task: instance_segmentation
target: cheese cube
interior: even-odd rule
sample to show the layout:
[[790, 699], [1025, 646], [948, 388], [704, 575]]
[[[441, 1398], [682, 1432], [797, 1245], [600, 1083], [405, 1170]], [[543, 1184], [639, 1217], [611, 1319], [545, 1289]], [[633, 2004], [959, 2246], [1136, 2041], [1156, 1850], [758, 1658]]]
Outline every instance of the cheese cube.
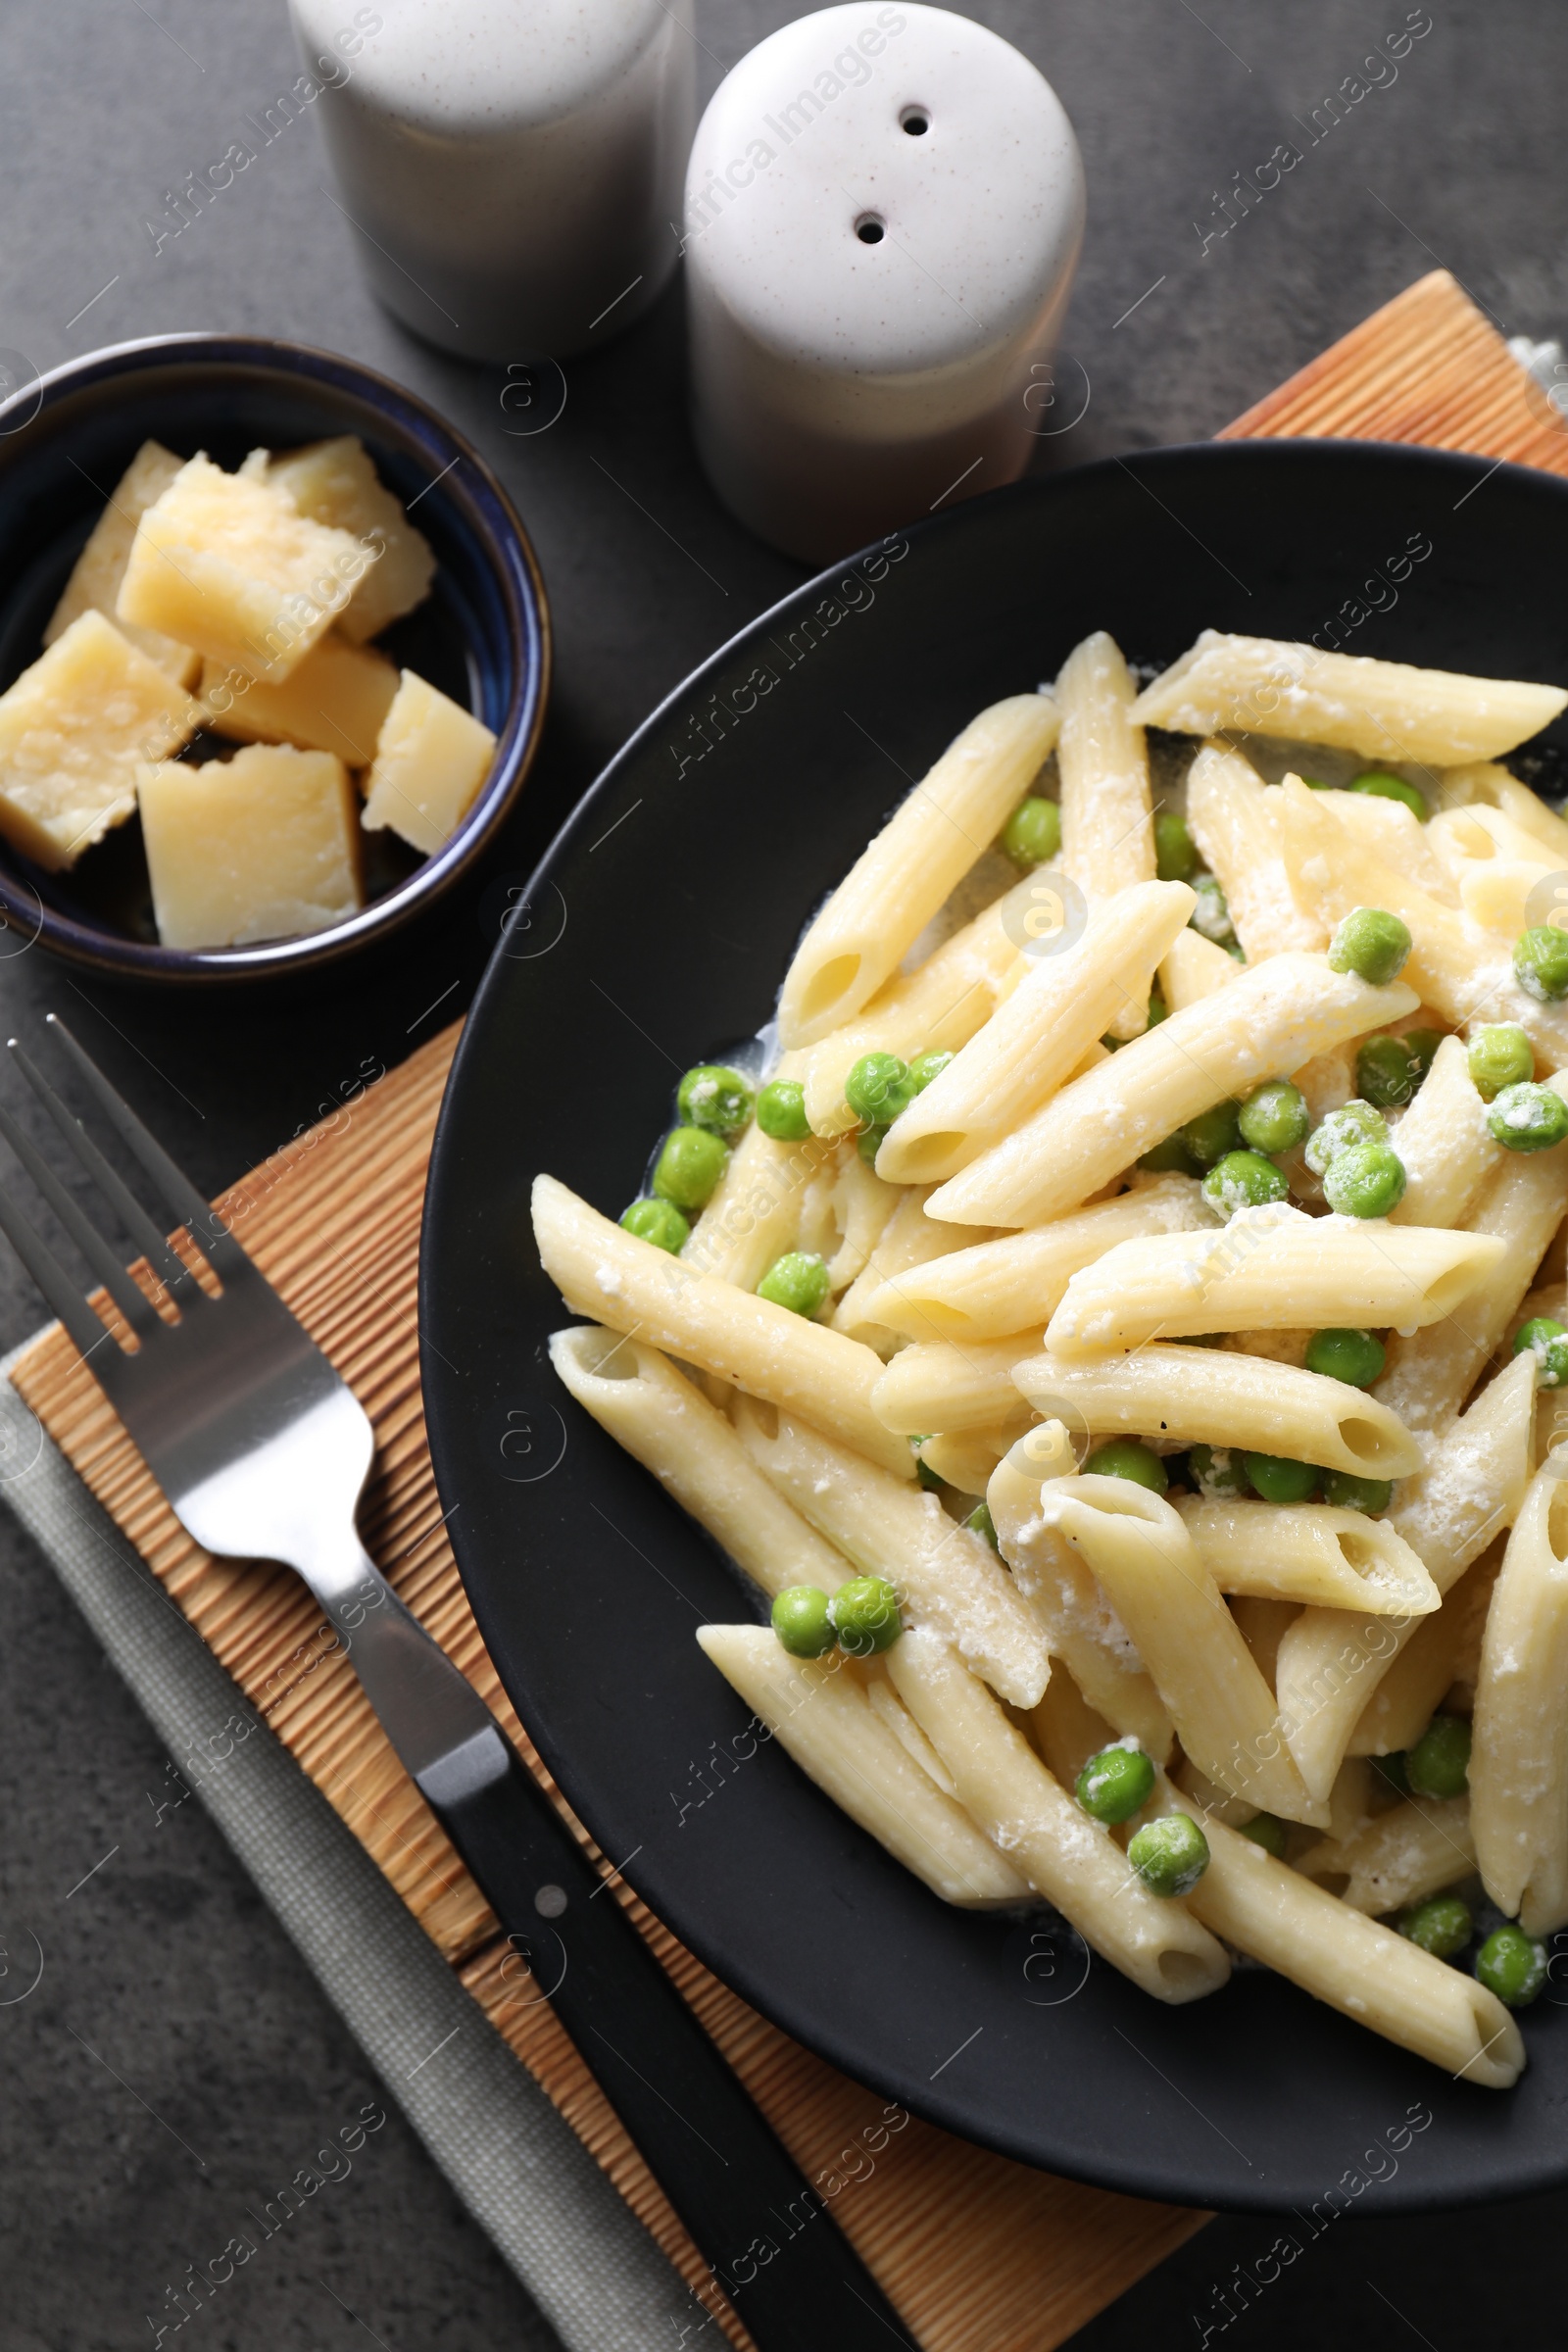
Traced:
[[380, 540], [383, 550], [359, 584], [338, 625], [355, 642], [365, 641], [425, 600], [435, 566], [434, 554], [418, 530], [410, 523], [397, 497], [379, 481], [370, 459], [357, 437], [346, 436], [308, 446], [273, 460], [267, 478], [275, 486], [287, 490], [302, 514], [348, 532], [360, 540]]
[[398, 690], [399, 671], [378, 653], [346, 643], [333, 631], [322, 639], [282, 683], [267, 683], [210, 662], [204, 665], [201, 692], [205, 723], [221, 735], [243, 742], [284, 741], [301, 748], [333, 752], [351, 766], [364, 768], [372, 760], [379, 732]]
[[160, 764], [141, 771], [139, 793], [144, 839], [160, 941], [183, 950], [235, 946], [318, 932], [354, 913], [362, 906], [355, 796], [346, 768], [334, 755], [286, 747], [249, 746], [227, 761]]
[[[54, 644], [82, 612], [92, 609], [114, 619], [121, 585], [141, 514], [162, 496], [181, 467], [181, 460], [154, 440], [146, 441], [117, 485], [77, 560], [44, 634], [45, 647]], [[198, 653], [158, 631], [121, 622], [122, 634], [183, 687], [191, 687], [201, 664]]]
[[375, 760], [366, 781], [367, 801], [362, 822], [368, 830], [391, 829], [422, 854], [430, 855], [448, 839], [476, 797], [489, 772], [497, 740], [488, 728], [415, 673], [406, 669], [377, 743]]
[[90, 607], [76, 617], [53, 646], [0, 697], [0, 834], [50, 872], [70, 867], [86, 847], [134, 812], [137, 769], [142, 762], [169, 757], [188, 739], [199, 721], [198, 706], [168, 673], [130, 644], [103, 614]]
[[136, 625], [158, 628], [215, 660], [273, 680], [285, 678], [331, 625], [372, 558], [351, 536], [301, 516], [288, 497], [262, 481], [223, 472], [200, 453], [183, 466], [139, 523], [120, 591], [116, 612]]

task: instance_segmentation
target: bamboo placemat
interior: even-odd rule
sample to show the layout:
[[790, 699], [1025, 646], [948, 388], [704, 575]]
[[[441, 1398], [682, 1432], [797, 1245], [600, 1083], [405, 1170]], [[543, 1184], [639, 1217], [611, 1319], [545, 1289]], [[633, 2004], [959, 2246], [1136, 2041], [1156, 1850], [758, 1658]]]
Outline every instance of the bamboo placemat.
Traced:
[[[186, 1536], [59, 1327], [44, 1333], [11, 1375], [23, 1397], [234, 1679], [362, 1841], [520, 2060], [530, 2069], [691, 2284], [704, 2287], [706, 2268], [548, 2008], [518, 1995], [496, 1920], [400, 1765], [301, 1582], [284, 1570], [213, 1559]], [[377, 1465], [360, 1517], [366, 1544], [397, 1589], [494, 1707], [558, 1803], [563, 1802], [512, 1710], [475, 1627], [446, 1537], [425, 1438], [417, 1368], [416, 1250], [429, 1147], [458, 1030], [435, 1039], [355, 1103], [278, 1153], [220, 1200], [249, 1249], [364, 1402], [377, 1433]], [[1050, 2352], [1201, 2226], [1203, 2214], [1120, 2197], [1020, 2167], [911, 2119], [832, 2208], [927, 2352]], [[1223, 436], [1315, 434], [1418, 441], [1568, 470], [1568, 440], [1492, 327], [1446, 272], [1426, 276], [1240, 419]], [[617, 1883], [615, 1890], [810, 2179], [843, 2162], [880, 2116], [882, 2102], [779, 2034], [719, 1984]], [[750, 2341], [725, 2307], [720, 2322], [735, 2343]]]

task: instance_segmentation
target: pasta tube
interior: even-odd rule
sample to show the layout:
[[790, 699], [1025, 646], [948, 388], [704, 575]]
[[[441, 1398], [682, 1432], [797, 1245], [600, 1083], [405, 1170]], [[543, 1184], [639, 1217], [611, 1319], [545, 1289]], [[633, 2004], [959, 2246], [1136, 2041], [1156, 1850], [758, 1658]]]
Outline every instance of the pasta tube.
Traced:
[[1445, 1800], [1406, 1800], [1359, 1826], [1348, 1839], [1326, 1838], [1298, 1858], [1295, 1867], [1358, 1912], [1374, 1916], [1404, 1908], [1470, 1876], [1477, 1866], [1468, 1796]]
[[919, 1621], [935, 1626], [1004, 1698], [1026, 1708], [1037, 1704], [1049, 1678], [1049, 1658], [1043, 1631], [986, 1540], [947, 1516], [936, 1496], [904, 1485], [838, 1444], [788, 1416], [739, 1401], [737, 1431], [748, 1455], [784, 1497], [860, 1570], [889, 1578], [903, 1602]]
[[1041, 1491], [1040, 1509], [1082, 1554], [1133, 1641], [1168, 1710], [1186, 1754], [1211, 1781], [1259, 1807], [1291, 1819], [1328, 1821], [1327, 1807], [1313, 1803], [1280, 1732], [1276, 1702], [1184, 1524], [1170, 1503], [1129, 1480], [1088, 1476], [1052, 1481]]
[[[1139, 1183], [1126, 1194], [1031, 1231], [1014, 1233], [932, 1258], [892, 1276], [866, 1302], [867, 1315], [916, 1341], [947, 1340], [962, 1344], [1045, 1325], [1059, 1303], [1073, 1275], [1121, 1241], [1151, 1233], [1212, 1232], [1214, 1219], [1195, 1179], [1176, 1175]], [[939, 1234], [956, 1230], [927, 1220], [928, 1228]]]
[[[776, 1259], [796, 1246], [803, 1203], [811, 1184], [831, 1158], [834, 1146], [811, 1135], [795, 1144], [773, 1139], [754, 1120], [733, 1151], [718, 1184], [695, 1225], [681, 1254], [683, 1262], [747, 1291], [753, 1290]], [[804, 1055], [786, 1055], [774, 1075], [785, 1078], [799, 1077]]]
[[[864, 1266], [843, 1294], [832, 1314], [832, 1327], [874, 1348], [879, 1354], [892, 1353], [899, 1334], [868, 1312], [870, 1300], [888, 1284], [934, 1258], [953, 1252], [956, 1228], [926, 1218], [923, 1206], [929, 1188], [911, 1188], [905, 1193], [872, 1249]], [[987, 1227], [966, 1230], [962, 1246], [973, 1246], [993, 1237]]]
[[[1026, 1472], [1010, 1454], [1000, 1462], [985, 1493], [1003, 1554], [1045, 1630], [1052, 1654], [1066, 1664], [1085, 1701], [1121, 1736], [1134, 1735], [1158, 1764], [1169, 1760], [1174, 1740], [1172, 1722], [1127, 1633], [1088, 1567], [1041, 1509], [1042, 1480], [1039, 1469]], [[1039, 1434], [1059, 1441], [1059, 1477], [1075, 1467], [1065, 1431], [1058, 1424]]]
[[1185, 883], [1150, 881], [1135, 885], [1097, 905], [1080, 939], [1057, 955], [1040, 956], [976, 1036], [894, 1122], [876, 1156], [877, 1175], [896, 1183], [927, 1183], [949, 1178], [1005, 1137], [1065, 1082], [1089, 1051], [1130, 1004], [1144, 1026], [1150, 979], [1171, 941], [1186, 925], [1197, 897]]
[[1194, 1499], [1176, 1506], [1201, 1560], [1222, 1592], [1363, 1610], [1371, 1614], [1423, 1616], [1440, 1608], [1440, 1596], [1421, 1559], [1392, 1527], [1359, 1511], [1317, 1505], [1286, 1506], [1245, 1501], [1224, 1502]]
[[896, 1476], [913, 1479], [913, 1463], [907, 1446], [876, 1418], [869, 1397], [883, 1367], [873, 1351], [816, 1323], [698, 1271], [604, 1218], [555, 1179], [541, 1175], [532, 1187], [533, 1225], [542, 1264], [573, 1311], [645, 1340], [789, 1411], [836, 1432]]
[[1022, 695], [993, 705], [970, 722], [869, 844], [809, 927], [792, 961], [779, 1002], [779, 1034], [786, 1048], [811, 1046], [861, 1011], [964, 875], [991, 844], [1055, 743], [1059, 716], [1054, 702], [1043, 695]]
[[1485, 1619], [1504, 1542], [1499, 1535], [1444, 1597], [1442, 1607], [1413, 1628], [1358, 1717], [1346, 1751], [1348, 1758], [1385, 1755], [1402, 1751], [1413, 1745], [1426, 1730], [1438, 1706], [1456, 1680], [1466, 1652], [1473, 1649], [1479, 1671], [1479, 1617]]
[[1198, 1113], [1273, 1076], [1285, 1076], [1346, 1039], [1396, 1022], [1415, 1009], [1419, 999], [1400, 982], [1375, 989], [1351, 974], [1334, 974], [1322, 956], [1287, 953], [1244, 972], [1228, 987], [1176, 1013], [1063, 1089], [1011, 1135], [940, 1188], [927, 1204], [927, 1213], [944, 1221], [983, 1222], [1011, 1227], [1040, 1224], [1076, 1206]]
[[1396, 1130], [1395, 1147], [1406, 1172], [1406, 1191], [1391, 1214], [1391, 1223], [1448, 1228], [1462, 1223], [1486, 1180], [1497, 1170], [1504, 1156], [1486, 1127], [1486, 1108], [1469, 1075], [1466, 1048], [1456, 1036], [1443, 1039], [1425, 1080]]
[[1536, 1476], [1514, 1527], [1489, 1608], [1476, 1690], [1470, 1773], [1471, 1808], [1477, 1852], [1488, 1894], [1532, 1935], [1545, 1935], [1568, 1923], [1568, 1486], [1547, 1467]]
[[907, 1437], [937, 1430], [949, 1435], [983, 1429], [1007, 1421], [1016, 1411], [1020, 1393], [1013, 1383], [1013, 1368], [1039, 1352], [1045, 1334], [1036, 1331], [962, 1348], [942, 1343], [918, 1344], [902, 1349], [883, 1370], [872, 1394], [872, 1407], [887, 1428]]
[[[1057, 761], [1060, 778], [1062, 870], [1088, 895], [1111, 895], [1154, 880], [1155, 860], [1148, 755], [1143, 729], [1129, 720], [1138, 690], [1120, 651], [1108, 633], [1098, 630], [1070, 653], [1055, 682], [1054, 695], [1060, 717]], [[1127, 1034], [1135, 1034], [1145, 1025], [1141, 1018]]]
[[591, 1326], [577, 1326], [552, 1335], [551, 1363], [571, 1395], [620, 1445], [648, 1469], [768, 1595], [805, 1582], [831, 1592], [855, 1572], [845, 1557], [788, 1503], [754, 1462], [729, 1423], [664, 1356], [646, 1343]]
[[1568, 869], [1568, 825], [1535, 792], [1500, 765], [1485, 761], [1448, 769], [1437, 779], [1438, 792], [1445, 808], [1495, 808], [1540, 843], [1549, 862], [1559, 870]]
[[1222, 884], [1236, 935], [1251, 964], [1289, 950], [1322, 950], [1328, 943], [1328, 930], [1314, 913], [1302, 911], [1293, 899], [1282, 854], [1277, 791], [1267, 788], [1249, 761], [1238, 752], [1220, 744], [1205, 744], [1195, 757], [1188, 776], [1187, 818], [1195, 840]]
[[1030, 1717], [1030, 1732], [1039, 1753], [1057, 1782], [1065, 1788], [1073, 1788], [1085, 1762], [1115, 1739], [1113, 1727], [1086, 1702], [1069, 1670], [1054, 1670], [1045, 1696]]
[[1321, 652], [1316, 646], [1203, 631], [1190, 651], [1145, 689], [1132, 710], [1134, 722], [1203, 736], [1227, 729], [1335, 747], [1380, 760], [1445, 766], [1494, 759], [1539, 732], [1568, 705], [1568, 694], [1553, 686], [1472, 677], [1362, 657]]
[[930, 1632], [909, 1632], [885, 1652], [888, 1673], [904, 1701], [944, 1760], [967, 1814], [1001, 1845], [1037, 1890], [1060, 1910], [1096, 1951], [1154, 1996], [1171, 2003], [1196, 1999], [1218, 1988], [1229, 1977], [1229, 1963], [1214, 1938], [1199, 1927], [1182, 1903], [1150, 1895], [1106, 1829], [1082, 1812], [950, 1646]]
[[1347, 790], [1330, 794], [1327, 804], [1340, 824], [1355, 841], [1385, 863], [1403, 873], [1441, 904], [1453, 907], [1460, 903], [1454, 879], [1436, 848], [1429, 827], [1418, 820], [1411, 809], [1399, 801]]
[[972, 1432], [934, 1435], [924, 1440], [918, 1449], [919, 1458], [929, 1470], [961, 1493], [983, 1496], [998, 1463], [1029, 1427], [1028, 1410], [1022, 1409], [1016, 1419]]
[[696, 1635], [705, 1653], [805, 1772], [836, 1804], [945, 1901], [964, 1907], [981, 1908], [1028, 1900], [1028, 1884], [913, 1757], [842, 1656], [802, 1660], [787, 1652], [768, 1627], [706, 1624]]
[[1496, 1274], [1505, 1253], [1501, 1240], [1476, 1233], [1391, 1226], [1385, 1221], [1343, 1216], [1314, 1218], [1282, 1202], [1238, 1212], [1224, 1228], [1201, 1235], [1149, 1235], [1123, 1242], [1073, 1276], [1047, 1329], [1047, 1347], [1061, 1357], [1139, 1347], [1155, 1338], [1290, 1327], [1395, 1327], [1411, 1330], [1448, 1318]]
[[1177, 935], [1158, 969], [1159, 989], [1169, 1013], [1178, 1012], [1227, 985], [1238, 976], [1242, 967], [1232, 956], [1189, 926]]

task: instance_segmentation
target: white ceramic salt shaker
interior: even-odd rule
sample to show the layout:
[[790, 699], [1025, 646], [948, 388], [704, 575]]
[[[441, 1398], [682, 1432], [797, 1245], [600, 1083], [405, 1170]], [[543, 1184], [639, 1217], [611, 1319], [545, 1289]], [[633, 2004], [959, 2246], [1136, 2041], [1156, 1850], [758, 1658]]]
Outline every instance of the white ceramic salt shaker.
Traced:
[[1085, 186], [1068, 116], [1039, 70], [1001, 37], [968, 19], [908, 0], [855, 0], [801, 19], [762, 41], [721, 82], [700, 124], [686, 178], [685, 237], [695, 432], [710, 480], [738, 516], [768, 541], [806, 561], [826, 562], [943, 504], [1015, 479], [1027, 464], [1050, 394], [1049, 363], [1082, 242]]
[[291, 0], [292, 14], [336, 179], [372, 289], [391, 312], [422, 337], [469, 358], [506, 362], [566, 357], [611, 338], [653, 302], [678, 259], [678, 205], [696, 112], [695, 47], [689, 26], [690, 0], [387, 0], [351, 10], [344, 0]]

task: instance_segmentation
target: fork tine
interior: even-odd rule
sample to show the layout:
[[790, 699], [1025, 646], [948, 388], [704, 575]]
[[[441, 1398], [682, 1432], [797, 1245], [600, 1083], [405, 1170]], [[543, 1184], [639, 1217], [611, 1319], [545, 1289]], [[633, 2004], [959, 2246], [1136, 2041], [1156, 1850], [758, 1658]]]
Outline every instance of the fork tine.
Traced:
[[119, 1348], [108, 1328], [91, 1309], [77, 1288], [34, 1229], [0, 1187], [0, 1226], [82, 1356], [91, 1360], [105, 1343], [119, 1354]]
[[197, 1237], [209, 1232], [220, 1237], [226, 1232], [206, 1199], [181, 1171], [79, 1045], [59, 1015], [50, 1012], [45, 1018], [121, 1136], [164, 1197], [173, 1215]]
[[68, 1145], [115, 1209], [137, 1248], [148, 1257], [156, 1274], [171, 1291], [191, 1278], [188, 1271], [159, 1228], [76, 1119], [72, 1115], [16, 1039], [8, 1041], [9, 1049], [27, 1083], [43, 1104]]
[[0, 1104], [0, 1133], [107, 1289], [135, 1332], [144, 1333], [159, 1319], [150, 1301], [120, 1261], [117, 1254], [63, 1185], [9, 1112]]

